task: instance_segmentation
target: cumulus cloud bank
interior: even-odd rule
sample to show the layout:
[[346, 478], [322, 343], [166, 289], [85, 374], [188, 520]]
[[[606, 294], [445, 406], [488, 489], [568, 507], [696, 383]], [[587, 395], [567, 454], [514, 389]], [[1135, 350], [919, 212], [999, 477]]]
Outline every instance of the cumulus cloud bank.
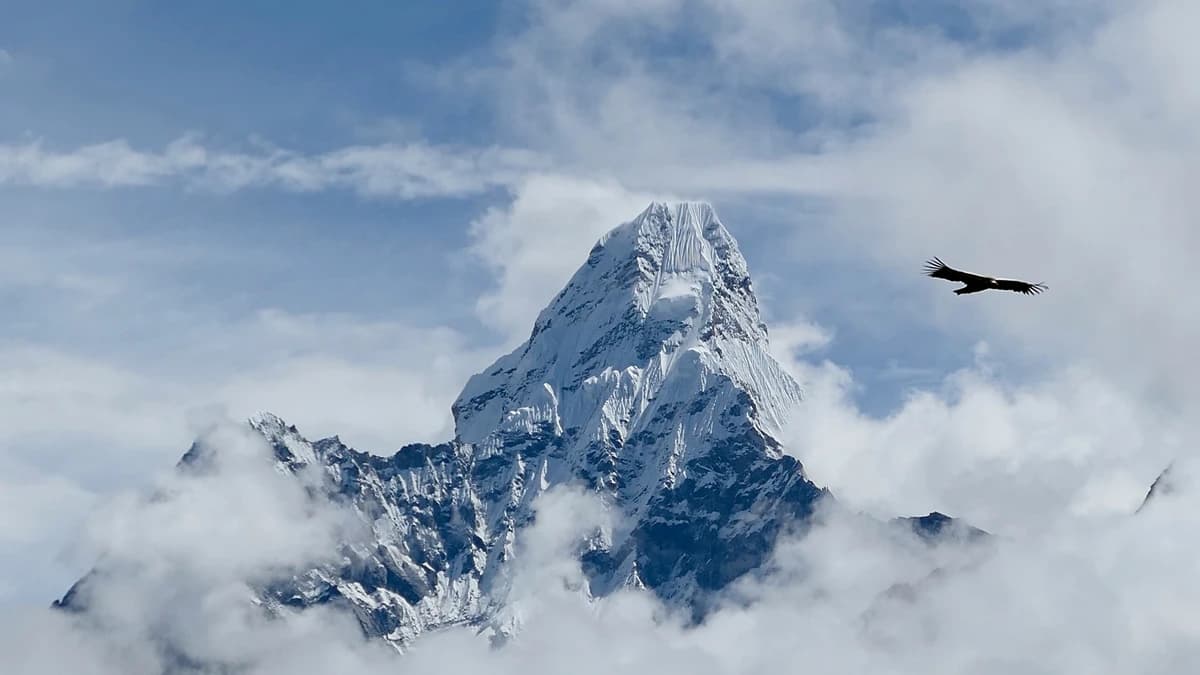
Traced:
[[853, 403], [854, 378], [847, 370], [829, 362], [813, 363], [791, 360], [792, 370], [807, 386], [808, 399], [796, 412], [785, 446], [802, 461], [811, 477], [851, 504], [875, 514], [922, 513], [932, 509], [962, 517], [986, 530], [1013, 535], [1029, 535], [1055, 528], [1065, 519], [1110, 516], [1132, 512], [1141, 502], [1152, 479], [1176, 457], [1189, 457], [1197, 431], [1191, 422], [1159, 410], [1093, 372], [1076, 368], [1050, 373], [1049, 377], [1021, 384], [1006, 382], [983, 363], [949, 374], [938, 388], [913, 390], [900, 408], [880, 419], [863, 413]]
[[[357, 629], [350, 617], [325, 616], [322, 612], [288, 621], [271, 622], [254, 602], [250, 585], [309, 568], [335, 554], [339, 542], [353, 541], [366, 534], [359, 519], [327, 502], [312, 500], [305, 487], [321, 475], [287, 476], [275, 470], [266, 441], [245, 426], [224, 422], [212, 426], [197, 442], [204, 459], [189, 470], [164, 476], [151, 494], [128, 492], [110, 501], [90, 519], [81, 548], [97, 561], [95, 576], [84, 579], [74, 594], [74, 602], [89, 608], [85, 614], [36, 609], [6, 622], [6, 672], [37, 673], [77, 669], [81, 672], [158, 672], [169, 666], [192, 663], [239, 664], [273, 653], [283, 663], [317, 633], [335, 635]], [[314, 664], [324, 663], [314, 651]]]
[[950, 540], [931, 547], [905, 532], [839, 508], [823, 509], [806, 538], [782, 541], [765, 575], [737, 584], [724, 603], [700, 625], [688, 625], [644, 591], [630, 590], [591, 600], [573, 551], [594, 529], [613, 526], [612, 516], [590, 495], [569, 487], [552, 488], [537, 503], [537, 521], [520, 534], [509, 600], [521, 629], [498, 648], [478, 628], [462, 627], [423, 637], [405, 656], [361, 637], [349, 616], [329, 608], [267, 619], [251, 601], [244, 581], [319, 561], [335, 539], [346, 539], [348, 520], [331, 505], [307, 502], [301, 482], [272, 472], [263, 443], [227, 427], [206, 439], [231, 457], [212, 474], [170, 480], [154, 500], [124, 500], [98, 519], [94, 531], [109, 563], [136, 565], [140, 575], [87, 598], [96, 611], [85, 618], [47, 611], [7, 622], [1, 660], [6, 672], [155, 672], [165, 663], [221, 663], [247, 673], [407, 672], [598, 673], [628, 670], [680, 673], [822, 672], [833, 673], [1067, 673], [1186, 672], [1200, 665], [1199, 636], [1190, 618], [1200, 594], [1191, 565], [1200, 551], [1184, 533], [1199, 525], [1195, 500], [1187, 491], [1172, 493], [1137, 515], [1111, 515], [1022, 538], [1000, 537], [979, 548]]

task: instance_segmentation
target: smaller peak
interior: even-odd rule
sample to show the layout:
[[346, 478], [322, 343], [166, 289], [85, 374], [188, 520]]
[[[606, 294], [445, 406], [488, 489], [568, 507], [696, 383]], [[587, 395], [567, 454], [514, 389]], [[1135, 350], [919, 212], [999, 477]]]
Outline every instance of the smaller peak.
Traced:
[[250, 426], [269, 437], [282, 435], [289, 431], [296, 432], [295, 427], [286, 423], [285, 421], [272, 413], [265, 411], [259, 411], [247, 419]]

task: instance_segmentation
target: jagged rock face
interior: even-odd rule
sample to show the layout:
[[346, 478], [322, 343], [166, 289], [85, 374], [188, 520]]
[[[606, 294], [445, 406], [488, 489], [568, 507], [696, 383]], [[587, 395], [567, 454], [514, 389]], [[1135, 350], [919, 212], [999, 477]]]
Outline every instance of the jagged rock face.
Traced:
[[801, 398], [800, 389], [771, 356], [746, 264], [735, 242], [707, 204], [653, 204], [634, 220], [605, 234], [570, 281], [538, 317], [528, 341], [470, 380], [453, 406], [456, 438], [442, 445], [409, 445], [387, 458], [357, 452], [334, 438], [311, 442], [276, 418], [265, 414], [251, 422], [273, 445], [281, 469], [323, 466], [330, 479], [330, 497], [353, 507], [373, 529], [374, 543], [345, 545], [343, 563], [270, 585], [262, 594], [268, 605], [306, 606], [334, 601], [352, 606], [366, 632], [403, 644], [428, 629], [487, 620], [503, 600], [506, 563], [512, 558], [515, 533], [532, 519], [531, 501], [551, 485], [580, 481], [625, 515], [627, 526], [595, 538], [581, 556], [593, 593], [602, 594], [626, 585], [647, 587], [672, 603], [702, 612], [706, 597], [766, 561], [780, 532], [803, 525], [824, 492], [807, 480], [798, 462], [780, 451], [779, 430]]
[[372, 530], [372, 538], [343, 545], [341, 565], [310, 570], [305, 576], [279, 580], [262, 591], [268, 606], [304, 607], [324, 603], [341, 603], [354, 611], [366, 633], [404, 644], [426, 630], [476, 621], [490, 614], [482, 576], [487, 569], [490, 534], [482, 519], [485, 500], [479, 495], [470, 448], [453, 442], [439, 445], [414, 444], [404, 447], [388, 458], [352, 450], [335, 437], [309, 443], [296, 430], [271, 415], [260, 415], [250, 423], [270, 441], [280, 466], [293, 472], [313, 463], [328, 473], [328, 497], [355, 511]]

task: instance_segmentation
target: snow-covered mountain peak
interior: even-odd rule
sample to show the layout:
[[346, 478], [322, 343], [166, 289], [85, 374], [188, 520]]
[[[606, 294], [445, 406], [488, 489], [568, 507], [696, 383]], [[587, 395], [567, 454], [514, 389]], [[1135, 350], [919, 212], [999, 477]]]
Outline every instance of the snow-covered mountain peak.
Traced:
[[704, 441], [722, 433], [721, 420], [732, 413], [772, 440], [800, 398], [800, 389], [771, 356], [745, 259], [710, 205], [692, 202], [655, 204], [600, 238], [571, 280], [539, 316], [528, 340], [469, 381], [453, 407], [458, 442], [473, 445], [481, 455], [503, 454], [515, 439], [544, 435], [562, 447], [561, 462], [549, 462], [546, 469], [606, 484], [619, 499], [641, 500], [655, 490], [658, 482], [672, 483], [685, 475], [687, 462], [709, 445]]
[[258, 412], [248, 420], [250, 427], [260, 433], [272, 447], [280, 466], [314, 464], [318, 461], [311, 444], [303, 438], [295, 426], [289, 424], [270, 412]]
[[274, 414], [266, 411], [261, 411], [251, 416], [248, 420], [249, 425], [267, 438], [281, 438], [287, 434], [290, 426], [283, 420]]
[[718, 260], [731, 259], [744, 270], [745, 262], [733, 239], [718, 218], [711, 205], [701, 202], [652, 202], [646, 209], [631, 221], [615, 228], [602, 237], [597, 244], [597, 248], [614, 248], [618, 257], [627, 253], [614, 245], [624, 241], [649, 254], [663, 258], [663, 273], [686, 274], [690, 272], [711, 274]]
[[[639, 312], [654, 312], [658, 303], [677, 304], [689, 300], [703, 305], [702, 309], [711, 309], [712, 301], [737, 304], [745, 315], [744, 337], [765, 337], [765, 329], [758, 320], [757, 301], [752, 292], [747, 264], [735, 241], [720, 221], [711, 205], [701, 202], [653, 202], [633, 220], [615, 228], [602, 237], [590, 252], [586, 264], [539, 318], [535, 331], [555, 315], [567, 312], [586, 300], [573, 290], [588, 287], [591, 291], [622, 296], [624, 292]], [[618, 282], [588, 286], [598, 280]], [[711, 311], [701, 318], [711, 322]]]

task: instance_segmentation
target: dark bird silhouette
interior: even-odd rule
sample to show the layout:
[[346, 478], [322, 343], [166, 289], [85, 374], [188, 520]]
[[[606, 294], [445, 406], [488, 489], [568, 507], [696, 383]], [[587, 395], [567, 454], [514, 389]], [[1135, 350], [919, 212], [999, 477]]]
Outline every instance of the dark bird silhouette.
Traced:
[[929, 276], [956, 282], [963, 283], [963, 287], [957, 289], [953, 292], [959, 295], [973, 293], [991, 289], [1013, 291], [1029, 295], [1037, 294], [1047, 289], [1047, 286], [1041, 283], [1032, 283], [1011, 279], [996, 278], [974, 274], [954, 269], [948, 266], [938, 258], [934, 258], [926, 262], [925, 273]]

